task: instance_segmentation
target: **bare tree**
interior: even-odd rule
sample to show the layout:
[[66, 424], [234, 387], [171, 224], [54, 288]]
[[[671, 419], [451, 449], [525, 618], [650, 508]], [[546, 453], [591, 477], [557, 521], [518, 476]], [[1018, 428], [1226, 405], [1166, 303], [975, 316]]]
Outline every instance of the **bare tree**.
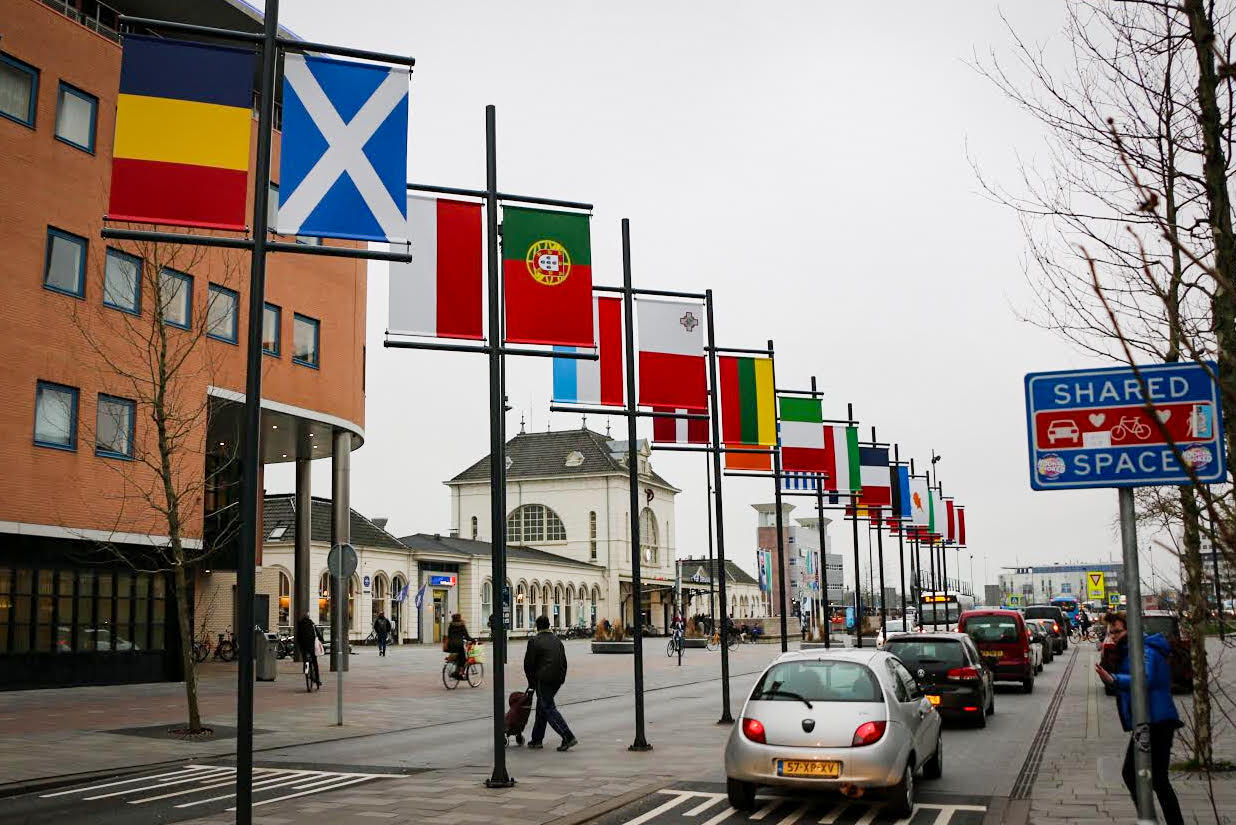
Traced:
[[[214, 519], [211, 532], [204, 528], [204, 517], [216, 501], [228, 498], [226, 487], [233, 476], [238, 447], [236, 437], [207, 439], [211, 400], [206, 387], [217, 383], [225, 358], [235, 356], [229, 345], [209, 342], [210, 337], [238, 340], [239, 294], [234, 288], [239, 279], [237, 259], [229, 253], [207, 252], [205, 247], [141, 243], [130, 245], [128, 255], [109, 255], [103, 274], [103, 303], [77, 306], [72, 319], [84, 347], [98, 367], [101, 387], [126, 403], [103, 409], [87, 431], [99, 450], [132, 459], [105, 463], [115, 476], [115, 484], [101, 493], [114, 509], [114, 533], [132, 533], [136, 524], [145, 535], [166, 536], [166, 542], [140, 547], [117, 541], [95, 542], [95, 555], [117, 560], [139, 572], [172, 574], [181, 665], [184, 672], [189, 733], [202, 733], [190, 606], [194, 570], [237, 533], [236, 516]], [[204, 307], [196, 308], [194, 299], [205, 291], [208, 296]], [[194, 290], [194, 284], [207, 281], [216, 288]]]

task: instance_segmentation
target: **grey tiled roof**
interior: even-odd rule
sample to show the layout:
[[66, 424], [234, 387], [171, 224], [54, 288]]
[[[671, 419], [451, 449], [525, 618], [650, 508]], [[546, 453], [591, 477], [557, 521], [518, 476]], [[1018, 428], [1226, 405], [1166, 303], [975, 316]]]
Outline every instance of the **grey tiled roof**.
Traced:
[[[264, 497], [262, 517], [263, 541], [294, 542], [296, 533], [295, 495], [273, 495]], [[399, 540], [353, 509], [351, 513], [351, 543], [358, 547], [386, 548], [403, 550], [407, 549]], [[327, 498], [313, 497], [310, 517], [312, 542], [329, 543], [331, 539], [331, 519], [332, 501]], [[279, 527], [285, 528], [282, 534], [272, 539], [271, 534]]]
[[[509, 440], [506, 445], [506, 455], [510, 458], [507, 479], [536, 478], [570, 475], [591, 475], [607, 473], [627, 473], [626, 466], [611, 454], [612, 445], [625, 444], [593, 431], [581, 428], [561, 431], [522, 433]], [[488, 481], [490, 472], [489, 456], [485, 456], [446, 483]], [[575, 451], [582, 455], [582, 461], [575, 466], [566, 466], [567, 455]], [[671, 484], [653, 472], [643, 477], [658, 484], [673, 488]]]
[[[432, 552], [479, 557], [492, 557], [491, 543], [432, 534], [418, 533], [403, 537], [399, 540], [414, 551]], [[605, 569], [597, 565], [580, 561], [532, 547], [517, 545], [507, 545], [507, 557], [511, 560], [532, 561], [585, 568], [600, 572]]]
[[[702, 559], [681, 559], [677, 561], [681, 567], [683, 580], [687, 583], [697, 570], [702, 568], [705, 577], [711, 578], [717, 568], [717, 560], [713, 559], [711, 563], [708, 558]], [[726, 581], [743, 584], [758, 585], [758, 581], [751, 576], [734, 562], [727, 559], [725, 565], [727, 576]]]

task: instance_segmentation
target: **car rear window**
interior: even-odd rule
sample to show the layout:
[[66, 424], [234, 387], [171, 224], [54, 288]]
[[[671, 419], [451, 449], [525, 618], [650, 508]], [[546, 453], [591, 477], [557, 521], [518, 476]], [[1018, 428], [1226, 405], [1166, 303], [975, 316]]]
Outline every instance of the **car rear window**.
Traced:
[[1046, 619], [1059, 620], [1061, 613], [1060, 608], [1042, 606], [1040, 607], [1028, 607], [1024, 609], [1023, 613], [1026, 618], [1041, 618]]
[[965, 663], [961, 642], [955, 640], [892, 640], [885, 645], [884, 649], [896, 656], [911, 670], [922, 666], [935, 666], [962, 667]]
[[1161, 634], [1170, 639], [1175, 636], [1175, 622], [1174, 617], [1168, 616], [1145, 616], [1143, 619], [1143, 632], [1146, 634]]
[[[859, 663], [840, 661], [815, 660], [777, 663], [766, 671], [754, 688], [751, 696], [751, 700], [782, 701], [798, 701], [799, 695], [809, 701], [834, 702], [876, 702], [884, 700], [878, 680], [868, 667]], [[786, 692], [797, 696], [786, 696]]]
[[967, 617], [963, 630], [977, 642], [1016, 642], [1018, 638], [1018, 627], [1015, 617], [988, 615]]

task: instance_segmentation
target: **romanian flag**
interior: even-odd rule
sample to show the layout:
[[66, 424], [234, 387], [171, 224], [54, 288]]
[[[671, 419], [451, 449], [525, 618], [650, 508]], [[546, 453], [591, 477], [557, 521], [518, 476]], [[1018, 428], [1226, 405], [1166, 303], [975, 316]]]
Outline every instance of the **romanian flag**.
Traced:
[[253, 50], [126, 34], [123, 49], [108, 218], [114, 220], [235, 230], [245, 229], [251, 126], [251, 95], [256, 59]]
[[722, 356], [719, 360], [722, 439], [726, 445], [746, 445], [775, 446], [777, 432], [772, 359]]

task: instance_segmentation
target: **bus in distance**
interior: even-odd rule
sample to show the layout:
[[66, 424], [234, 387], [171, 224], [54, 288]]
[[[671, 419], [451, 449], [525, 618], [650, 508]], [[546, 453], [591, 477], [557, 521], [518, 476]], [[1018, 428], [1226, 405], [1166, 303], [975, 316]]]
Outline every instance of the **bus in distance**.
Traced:
[[974, 609], [975, 603], [973, 596], [950, 593], [923, 593], [920, 598], [918, 619], [921, 626], [935, 630], [944, 630], [956, 628], [962, 612]]

